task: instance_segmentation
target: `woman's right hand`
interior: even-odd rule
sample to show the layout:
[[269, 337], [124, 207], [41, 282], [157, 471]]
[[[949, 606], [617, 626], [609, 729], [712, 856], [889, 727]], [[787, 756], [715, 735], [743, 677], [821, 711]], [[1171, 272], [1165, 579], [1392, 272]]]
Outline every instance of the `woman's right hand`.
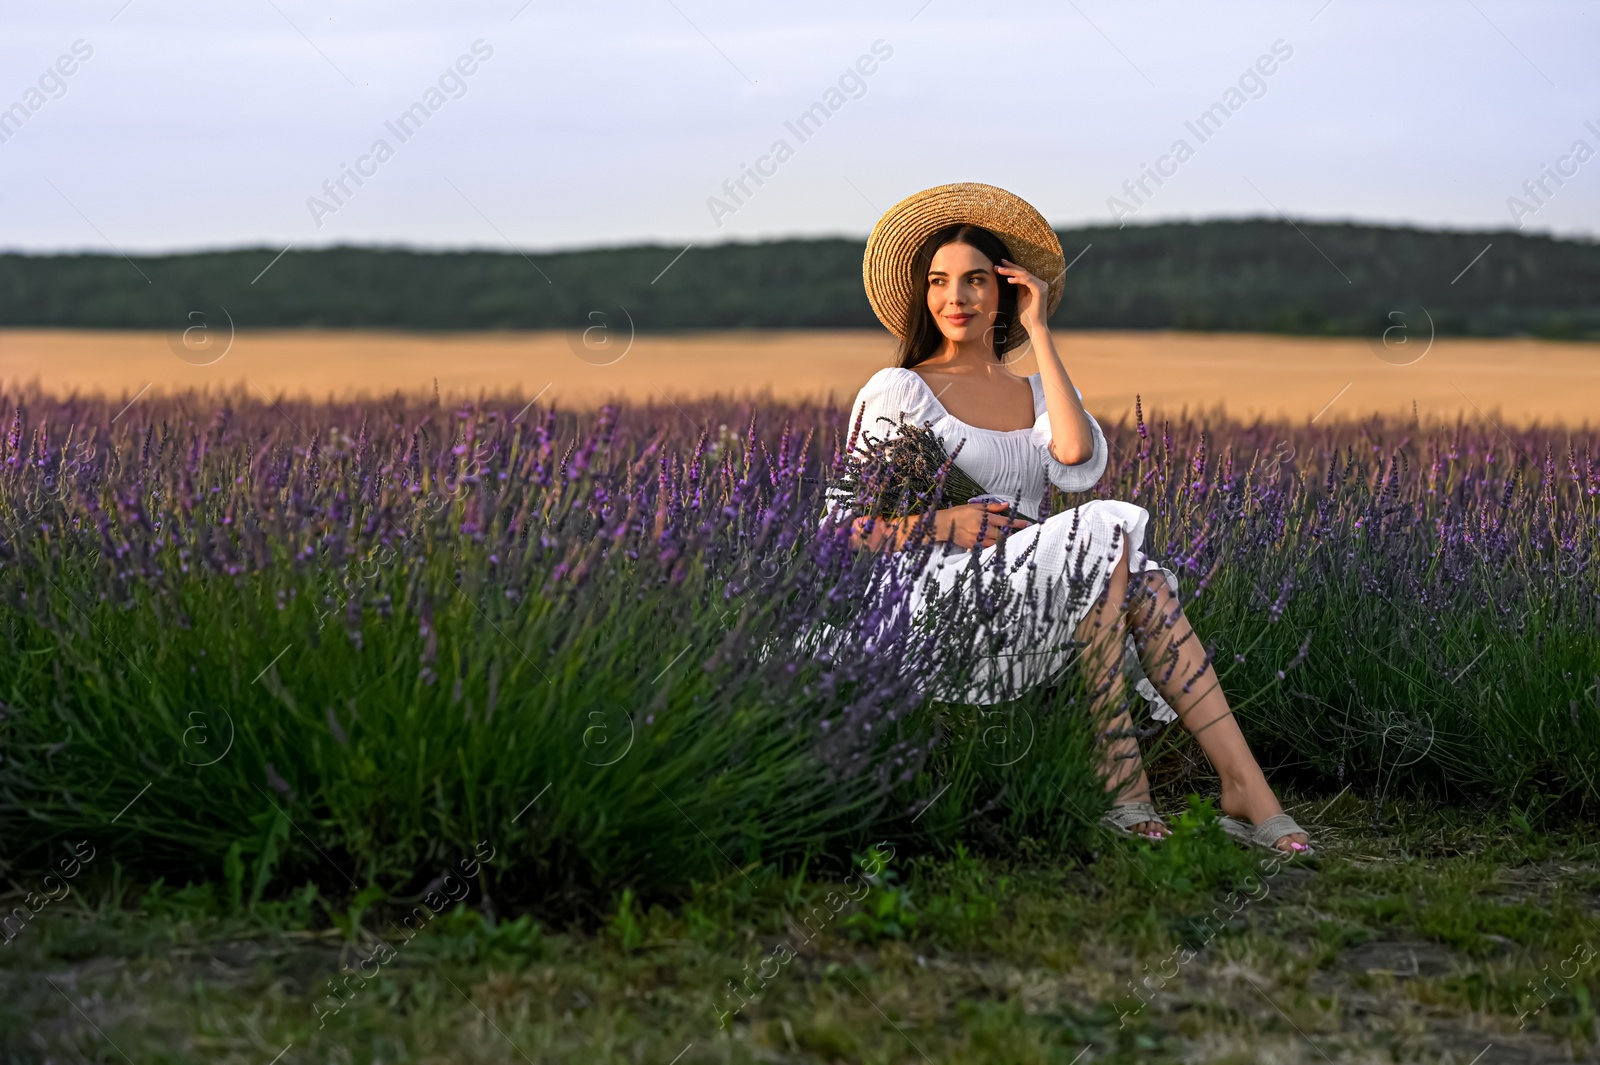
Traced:
[[[976, 545], [987, 547], [997, 543], [1002, 527], [1024, 528], [1031, 524], [1027, 519], [1006, 517], [1007, 505], [1002, 503], [973, 504], [969, 503], [933, 511], [932, 539], [937, 542], [949, 542], [967, 550]], [[875, 551], [886, 547], [896, 552], [910, 543], [914, 532], [926, 518], [925, 514], [893, 519], [876, 519], [857, 517], [853, 520], [851, 541], [852, 547], [868, 547]], [[871, 536], [866, 531], [868, 524], [872, 527]]]
[[938, 540], [953, 542], [956, 546], [967, 549], [976, 546], [988, 547], [998, 542], [1002, 527], [1017, 529], [1025, 528], [1032, 523], [1022, 518], [1009, 517], [1004, 514], [1009, 508], [1005, 503], [984, 503], [980, 504], [965, 504], [939, 510], [935, 516], [935, 535]]

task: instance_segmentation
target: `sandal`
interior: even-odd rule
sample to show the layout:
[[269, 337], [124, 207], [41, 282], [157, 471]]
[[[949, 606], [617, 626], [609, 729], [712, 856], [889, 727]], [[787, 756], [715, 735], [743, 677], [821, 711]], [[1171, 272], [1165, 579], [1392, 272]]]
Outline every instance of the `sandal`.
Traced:
[[1167, 828], [1167, 823], [1157, 812], [1153, 804], [1146, 802], [1130, 802], [1114, 806], [1099, 819], [1101, 826], [1119, 835], [1143, 839], [1158, 840], [1165, 837], [1144, 832], [1134, 832], [1132, 826], [1152, 821]]
[[1257, 826], [1225, 815], [1219, 818], [1219, 822], [1225, 833], [1239, 842], [1289, 858], [1313, 856], [1314, 852], [1309, 844], [1299, 845], [1291, 844], [1291, 850], [1284, 850], [1275, 846], [1277, 840], [1284, 836], [1296, 833], [1308, 834], [1288, 813], [1280, 813], [1269, 818]]

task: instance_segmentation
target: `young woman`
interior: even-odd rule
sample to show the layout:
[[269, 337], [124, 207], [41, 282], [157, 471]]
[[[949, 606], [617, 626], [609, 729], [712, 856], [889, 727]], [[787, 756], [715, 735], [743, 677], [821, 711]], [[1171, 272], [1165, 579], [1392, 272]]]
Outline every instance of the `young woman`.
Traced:
[[[962, 444], [958, 464], [988, 492], [1015, 504], [1014, 514], [1038, 514], [1047, 479], [1064, 491], [1085, 492], [1100, 480], [1107, 463], [1107, 441], [1069, 377], [1046, 323], [1064, 291], [1065, 264], [1058, 239], [1044, 219], [1023, 200], [993, 186], [965, 183], [925, 190], [895, 205], [874, 227], [863, 264], [868, 296], [880, 320], [901, 340], [899, 365], [876, 372], [859, 394], [851, 414], [882, 438], [901, 420], [930, 425], [949, 454]], [[928, 559], [928, 594], [950, 590], [975, 545], [984, 564], [999, 550], [1014, 560], [1030, 549], [1036, 580], [1077, 578], [1090, 592], [1077, 597], [1066, 621], [1075, 633], [1063, 655], [1041, 647], [1018, 649], [1048, 678], [1073, 662], [1090, 673], [1103, 736], [1106, 785], [1114, 804], [1105, 824], [1118, 831], [1162, 838], [1168, 827], [1152, 805], [1125, 696], [1125, 678], [1135, 677], [1160, 718], [1175, 716], [1192, 732], [1221, 777], [1224, 829], [1247, 842], [1291, 854], [1310, 854], [1309, 837], [1281, 806], [1251, 752], [1176, 596], [1177, 578], [1140, 552], [1150, 514], [1131, 502], [1094, 500], [1036, 523], [1008, 515], [1007, 503], [971, 503], [943, 508], [933, 516], [933, 537], [944, 545]], [[829, 520], [851, 520], [853, 545], [896, 552], [907, 545], [920, 515], [896, 520], [860, 518], [837, 506]], [[1039, 371], [1024, 379], [1008, 369], [1006, 354], [1025, 342], [1030, 344]], [[1022, 588], [1027, 576], [1021, 567], [1008, 564], [993, 570]], [[1085, 572], [1083, 558], [1101, 560]]]

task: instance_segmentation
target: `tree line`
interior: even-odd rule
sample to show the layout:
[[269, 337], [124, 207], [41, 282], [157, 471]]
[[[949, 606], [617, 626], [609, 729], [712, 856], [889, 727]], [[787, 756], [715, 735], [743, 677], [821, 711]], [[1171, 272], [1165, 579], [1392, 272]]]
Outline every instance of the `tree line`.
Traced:
[[[355, 327], [424, 330], [575, 329], [627, 319], [641, 332], [710, 329], [874, 327], [861, 282], [862, 239], [807, 239], [679, 247], [655, 244], [562, 252], [437, 251], [345, 246], [309, 251], [254, 248], [125, 258], [118, 254], [0, 255], [0, 326], [178, 329], [225, 314], [239, 327]], [[1335, 223], [1241, 220], [1073, 228], [1059, 231], [1070, 266], [1065, 300], [1052, 321], [1063, 328], [1216, 330], [1375, 336], [1396, 328], [1460, 335], [1600, 338], [1600, 243], [1504, 231], [1452, 231]]]

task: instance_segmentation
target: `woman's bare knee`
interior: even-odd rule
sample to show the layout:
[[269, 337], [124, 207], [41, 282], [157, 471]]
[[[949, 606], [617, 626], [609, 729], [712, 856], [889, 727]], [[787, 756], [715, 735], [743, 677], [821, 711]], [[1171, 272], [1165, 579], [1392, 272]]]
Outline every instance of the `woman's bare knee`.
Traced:
[[1128, 629], [1134, 639], [1135, 649], [1148, 676], [1161, 685], [1179, 669], [1180, 659], [1185, 657], [1194, 632], [1187, 623], [1177, 597], [1172, 591], [1161, 570], [1140, 572], [1134, 580], [1132, 593], [1125, 615]]
[[1111, 566], [1105, 588], [1104, 602], [1120, 605], [1125, 603], [1130, 585], [1131, 575], [1129, 564], [1127, 543], [1124, 538], [1117, 561]]
[[1163, 619], [1169, 625], [1182, 611], [1179, 601], [1160, 571], [1145, 571], [1140, 578], [1145, 598], [1150, 605], [1153, 615]]

